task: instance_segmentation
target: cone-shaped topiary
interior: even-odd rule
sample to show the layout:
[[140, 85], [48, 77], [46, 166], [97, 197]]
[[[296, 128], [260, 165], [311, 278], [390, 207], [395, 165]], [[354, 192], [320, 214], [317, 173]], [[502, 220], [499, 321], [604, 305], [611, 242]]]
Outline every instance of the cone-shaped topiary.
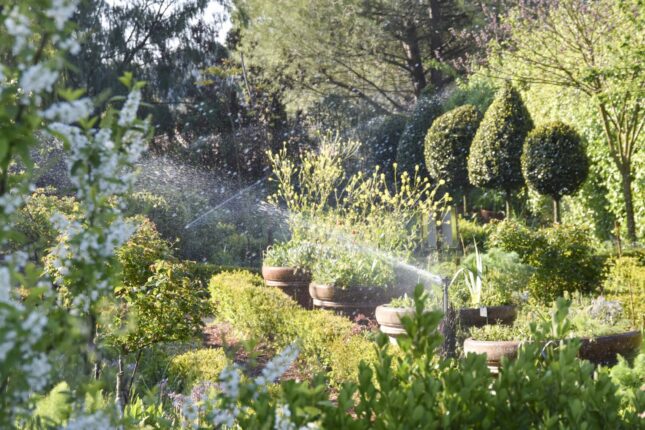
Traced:
[[397, 147], [407, 121], [406, 117], [401, 115], [383, 115], [371, 119], [366, 123], [356, 129], [356, 133], [359, 140], [363, 142], [362, 149], [365, 155], [365, 170], [369, 171], [373, 171], [376, 166], [380, 166], [382, 171], [389, 172], [392, 170], [392, 166], [396, 159]]
[[498, 189], [504, 191], [506, 195], [506, 205], [507, 217], [510, 212], [510, 194], [524, 185], [524, 179], [522, 175], [520, 159], [525, 138], [534, 125], [519, 93], [508, 83], [498, 93], [495, 99], [486, 112], [472, 143], [468, 160], [469, 179], [472, 184], [479, 187]]
[[465, 105], [456, 108], [440, 116], [434, 121], [425, 138], [425, 157], [426, 167], [431, 178], [438, 180], [444, 179], [448, 191], [454, 195], [463, 194], [470, 185], [468, 177], [467, 160], [471, 144], [482, 118], [481, 114], [474, 105]]
[[521, 161], [524, 177], [529, 185], [541, 194], [551, 196], [554, 202], [554, 222], [560, 222], [559, 205], [560, 199], [565, 195], [570, 195], [576, 192], [587, 177], [589, 170], [589, 162], [580, 137], [574, 128], [557, 121], [539, 126], [528, 134], [525, 142]]
[[439, 102], [435, 98], [428, 96], [423, 96], [418, 100], [412, 115], [406, 125], [398, 145], [396, 160], [398, 165], [398, 170], [400, 173], [407, 171], [410, 175], [414, 175], [416, 165], [419, 165], [420, 169], [419, 173], [426, 177], [427, 173], [424, 160], [424, 151], [423, 147], [426, 134], [432, 123], [441, 113], [441, 107]]

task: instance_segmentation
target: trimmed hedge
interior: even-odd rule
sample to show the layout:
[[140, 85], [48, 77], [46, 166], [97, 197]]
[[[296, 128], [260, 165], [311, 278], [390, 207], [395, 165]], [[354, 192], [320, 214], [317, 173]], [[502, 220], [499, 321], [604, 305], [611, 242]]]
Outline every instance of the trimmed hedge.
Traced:
[[486, 112], [471, 145], [468, 161], [469, 180], [474, 186], [503, 190], [509, 193], [522, 187], [524, 180], [522, 173], [520, 160], [526, 135], [533, 127], [532, 119], [519, 94], [512, 86], [506, 85], [498, 93], [495, 99]]
[[524, 177], [529, 185], [541, 194], [550, 196], [555, 200], [559, 200], [565, 195], [571, 195], [578, 190], [588, 175], [589, 169], [589, 161], [579, 135], [573, 128], [561, 122], [552, 122], [540, 126], [530, 132], [525, 141], [522, 157], [522, 166]]
[[175, 389], [188, 392], [196, 384], [200, 382], [211, 382], [216, 383], [219, 379], [219, 374], [223, 370], [230, 364], [223, 349], [219, 348], [202, 348], [177, 355], [171, 359], [168, 368], [168, 379], [170, 383]]
[[446, 187], [450, 193], [457, 194], [463, 193], [466, 188], [470, 185], [468, 177], [467, 160], [470, 147], [482, 118], [481, 114], [474, 105], [463, 105], [440, 116], [434, 121], [425, 138], [425, 157], [426, 167], [431, 178], [435, 180], [444, 180]]
[[[353, 333], [354, 326], [348, 319], [324, 310], [309, 311], [297, 305], [292, 299], [277, 288], [265, 286], [261, 277], [242, 271], [217, 274], [212, 278], [210, 284], [211, 299], [217, 319], [230, 324], [241, 334], [248, 338], [268, 343], [276, 352], [297, 341], [300, 349], [300, 358], [306, 366], [315, 371], [327, 370], [333, 383], [341, 383], [345, 378], [355, 380], [358, 369], [356, 363], [362, 358], [370, 362], [373, 358], [374, 344], [362, 335]], [[342, 356], [357, 358], [352, 361], [338, 359]]]

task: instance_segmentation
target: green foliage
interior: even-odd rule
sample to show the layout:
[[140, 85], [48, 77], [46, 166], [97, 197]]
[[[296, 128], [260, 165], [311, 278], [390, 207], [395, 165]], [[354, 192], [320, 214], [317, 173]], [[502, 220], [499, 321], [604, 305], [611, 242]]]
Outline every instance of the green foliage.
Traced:
[[159, 260], [168, 260], [172, 259], [172, 251], [169, 243], [162, 238], [157, 230], [155, 225], [148, 219], [141, 216], [137, 216], [132, 221], [137, 223], [137, 229], [125, 245], [120, 248], [115, 252], [122, 269], [122, 281], [128, 288], [136, 288], [145, 284], [153, 273], [152, 267], [155, 262]]
[[486, 224], [482, 225], [477, 222], [460, 218], [458, 224], [460, 239], [466, 249], [470, 249], [472, 244], [476, 243], [478, 248], [484, 252], [487, 250], [489, 237], [491, 233], [491, 224]]
[[[625, 317], [622, 306], [616, 302], [607, 301], [602, 298], [593, 299], [579, 295], [575, 295], [568, 300], [560, 299], [553, 303], [550, 310], [542, 304], [528, 304], [521, 307], [517, 317], [512, 325], [490, 325], [470, 329], [470, 337], [478, 340], [493, 341], [511, 340], [516, 341], [550, 340], [566, 338], [589, 338], [625, 332], [633, 328], [630, 323]], [[554, 331], [551, 325], [553, 317], [566, 303], [567, 309], [566, 332]], [[536, 327], [541, 334], [536, 335]]]
[[645, 263], [635, 257], [623, 257], [608, 261], [606, 278], [602, 287], [602, 292], [609, 300], [618, 300], [622, 305], [627, 316], [635, 327], [641, 327], [645, 326]]
[[[504, 251], [493, 247], [488, 252], [481, 254], [482, 268], [482, 288], [480, 300], [480, 306], [495, 306], [513, 304], [520, 302], [522, 293], [524, 292], [533, 272], [529, 266], [521, 262], [517, 253]], [[470, 302], [470, 295], [463, 281], [458, 278], [451, 288], [451, 299], [456, 305], [464, 307], [473, 306]], [[465, 256], [462, 262], [462, 267], [476, 273], [476, 254], [473, 253]]]
[[527, 134], [533, 127], [533, 123], [519, 93], [511, 85], [506, 85], [497, 94], [495, 99], [486, 112], [483, 118], [472, 143], [468, 160], [469, 179], [472, 184], [479, 187], [499, 189], [508, 192], [518, 189], [525, 183], [522, 176], [520, 158], [524, 141]]
[[281, 243], [276, 243], [272, 245], [264, 252], [263, 265], [267, 266], [295, 268], [301, 270], [308, 270], [314, 265], [317, 249], [313, 244], [305, 242], [301, 242], [294, 240]]
[[645, 383], [645, 353], [642, 349], [640, 354], [634, 358], [632, 367], [623, 357], [619, 356], [617, 365], [609, 369], [609, 374], [613, 383], [618, 387], [617, 395], [621, 398], [622, 406], [621, 414], [625, 415], [629, 414], [640, 413], [645, 409], [645, 392], [642, 388]]
[[362, 143], [362, 152], [365, 158], [365, 170], [369, 172], [374, 170], [376, 166], [379, 166], [381, 171], [389, 172], [393, 164], [396, 160], [397, 147], [406, 125], [406, 117], [399, 115], [383, 115], [371, 119], [365, 124], [359, 127], [356, 131], [357, 137]]
[[574, 194], [580, 187], [588, 175], [589, 169], [589, 162], [579, 135], [572, 127], [560, 122], [554, 122], [541, 125], [537, 127], [529, 133], [526, 139], [522, 155], [522, 167], [524, 176], [528, 184], [540, 193], [551, 196], [555, 200], [560, 200], [562, 196]]
[[54, 424], [61, 425], [68, 419], [72, 411], [72, 394], [69, 385], [65, 382], [58, 382], [47, 395], [37, 401], [33, 418], [35, 420], [40, 420], [49, 424]]
[[425, 159], [426, 167], [431, 178], [444, 181], [447, 189], [454, 195], [462, 194], [470, 184], [468, 180], [467, 158], [471, 144], [482, 118], [481, 113], [473, 105], [464, 105], [445, 113], [434, 120], [425, 138]]
[[509, 221], [503, 221], [491, 237], [492, 246], [499, 247], [506, 251], [517, 253], [523, 263], [527, 264], [535, 269], [528, 283], [527, 287], [532, 296], [541, 302], [548, 302], [562, 296], [566, 292], [572, 292], [577, 291], [585, 293], [595, 292], [599, 289], [602, 278], [602, 262], [600, 257], [595, 256], [595, 245], [587, 229], [583, 227], [559, 225], [533, 230], [517, 222]]
[[[329, 375], [333, 382], [338, 384], [348, 377], [355, 379], [357, 370], [355, 366], [362, 356], [369, 357], [372, 343], [360, 335], [353, 335], [353, 324], [345, 318], [337, 316], [328, 311], [322, 310], [308, 311], [300, 307], [289, 297], [277, 288], [264, 286], [262, 279], [247, 272], [232, 272], [218, 274], [212, 278], [210, 286], [211, 298], [218, 320], [231, 324], [233, 328], [247, 338], [269, 343], [270, 348], [278, 350], [296, 342], [301, 352], [301, 358], [305, 366], [315, 371], [330, 371]], [[344, 359], [352, 356], [351, 363]]]
[[62, 213], [71, 219], [78, 219], [80, 209], [77, 200], [72, 197], [61, 197], [51, 194], [54, 190], [37, 189], [27, 200], [26, 204], [20, 208], [18, 218], [14, 228], [20, 236], [19, 240], [15, 241], [13, 246], [17, 248], [19, 242], [21, 249], [26, 251], [35, 262], [41, 262], [48, 248], [55, 244], [58, 233], [50, 221], [54, 213]]
[[427, 176], [427, 171], [424, 160], [424, 141], [427, 133], [434, 121], [441, 113], [441, 108], [440, 103], [433, 97], [428, 96], [419, 98], [402, 134], [398, 144], [396, 159], [398, 166], [399, 172], [407, 172], [411, 175], [419, 174], [422, 176]]
[[344, 246], [340, 244], [333, 248], [319, 251], [316, 260], [311, 268], [313, 281], [320, 284], [331, 285], [344, 289], [355, 287], [369, 287], [388, 288], [394, 286], [395, 277], [393, 264], [384, 258], [365, 250]]
[[144, 284], [124, 284], [114, 290], [118, 300], [113, 309], [105, 308], [103, 318], [112, 315], [112, 321], [106, 321], [106, 341], [124, 353], [134, 352], [160, 342], [173, 342], [187, 340], [200, 335], [203, 324], [203, 318], [209, 314], [209, 307], [206, 300], [206, 290], [199, 279], [195, 279], [187, 266], [180, 263], [158, 261], [150, 267], [152, 274]]
[[218, 382], [220, 372], [230, 364], [223, 349], [219, 348], [201, 348], [184, 353], [176, 356], [171, 359], [168, 369], [168, 378], [169, 382], [174, 389], [181, 391], [186, 391], [191, 389], [194, 384], [202, 382], [210, 382], [214, 383]]

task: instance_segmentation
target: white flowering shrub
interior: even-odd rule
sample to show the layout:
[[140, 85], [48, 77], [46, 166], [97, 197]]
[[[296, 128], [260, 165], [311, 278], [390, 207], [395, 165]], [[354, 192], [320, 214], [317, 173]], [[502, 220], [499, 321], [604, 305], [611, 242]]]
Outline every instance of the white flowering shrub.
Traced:
[[[137, 118], [142, 84], [134, 82], [131, 75], [125, 75], [121, 82], [131, 90], [120, 111], [111, 106], [122, 104], [120, 99], [111, 99], [106, 112], [99, 116], [92, 116], [96, 108], [89, 98], [80, 98], [82, 92], [59, 88], [58, 83], [65, 66], [65, 54], [78, 52], [79, 46], [72, 36], [73, 24], [69, 21], [76, 9], [78, 0], [27, 0], [0, 7], [0, 51], [4, 62], [0, 66], [0, 428], [10, 428], [23, 422], [30, 414], [33, 396], [50, 386], [50, 352], [63, 349], [63, 355], [83, 355], [86, 368], [80, 374], [88, 377], [96, 360], [95, 347], [96, 324], [95, 305], [102, 297], [111, 295], [116, 267], [114, 251], [126, 241], [135, 227], [124, 222], [118, 198], [129, 191], [134, 179], [133, 166], [145, 148], [149, 129], [147, 123]], [[45, 131], [63, 140], [68, 155], [67, 164], [79, 203], [82, 222], [55, 213], [51, 221], [60, 234], [60, 239], [47, 258], [51, 263], [47, 274], [30, 262], [24, 252], [5, 252], [8, 241], [20, 243], [13, 228], [15, 215], [31, 189], [29, 149], [36, 143], [36, 132]], [[104, 415], [86, 416], [81, 413], [77, 419], [69, 421], [68, 428], [88, 428], [88, 422], [110, 422]], [[69, 307], [61, 307], [55, 290], [65, 286]], [[14, 166], [18, 158], [27, 169], [17, 176]]]

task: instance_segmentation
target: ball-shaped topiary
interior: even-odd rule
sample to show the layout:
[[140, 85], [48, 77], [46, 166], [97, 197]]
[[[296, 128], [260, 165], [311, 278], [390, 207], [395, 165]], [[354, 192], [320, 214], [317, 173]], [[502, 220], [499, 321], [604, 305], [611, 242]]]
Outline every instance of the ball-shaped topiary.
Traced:
[[438, 117], [433, 123], [426, 136], [425, 143], [425, 157], [426, 167], [431, 178], [438, 180], [444, 179], [448, 191], [454, 194], [462, 194], [470, 184], [468, 178], [467, 159], [471, 144], [482, 118], [481, 114], [474, 105], [465, 105], [456, 108]]
[[472, 143], [468, 160], [469, 181], [475, 186], [505, 191], [507, 203], [507, 214], [510, 209], [510, 194], [524, 185], [520, 159], [525, 138], [528, 133], [533, 127], [533, 123], [520, 95], [511, 85], [507, 84], [499, 91], [494, 100], [486, 112]]
[[396, 159], [398, 166], [398, 171], [402, 173], [406, 171], [412, 175], [415, 173], [415, 166], [419, 166], [421, 175], [427, 175], [424, 159], [424, 149], [423, 149], [425, 137], [434, 120], [441, 114], [441, 105], [435, 98], [428, 96], [422, 96], [418, 101], [412, 114], [406, 125], [398, 145]]
[[580, 137], [574, 128], [561, 122], [557, 121], [539, 126], [528, 134], [525, 142], [521, 161], [524, 177], [529, 185], [541, 194], [551, 196], [554, 201], [554, 221], [559, 222], [559, 201], [565, 195], [570, 195], [576, 192], [585, 180], [589, 171], [589, 161]]

